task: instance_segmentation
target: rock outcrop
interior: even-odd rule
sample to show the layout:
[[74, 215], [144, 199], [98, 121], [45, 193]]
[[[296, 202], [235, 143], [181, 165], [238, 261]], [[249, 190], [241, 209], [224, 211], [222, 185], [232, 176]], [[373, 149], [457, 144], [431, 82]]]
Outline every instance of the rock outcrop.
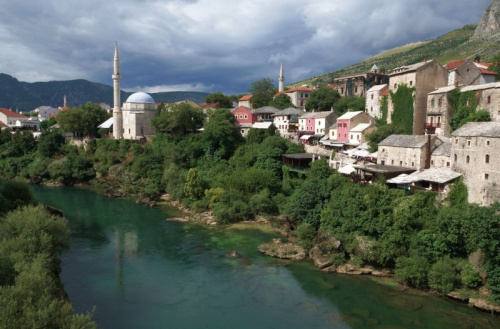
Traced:
[[286, 243], [282, 241], [283, 240], [279, 239], [273, 239], [271, 242], [262, 244], [258, 247], [259, 251], [269, 256], [283, 259], [300, 260], [304, 259], [306, 257], [306, 253], [303, 248], [295, 244], [291, 243]]
[[483, 14], [482, 18], [475, 31], [474, 37], [488, 37], [497, 33], [500, 32], [500, 0], [493, 0], [492, 4], [487, 8]]

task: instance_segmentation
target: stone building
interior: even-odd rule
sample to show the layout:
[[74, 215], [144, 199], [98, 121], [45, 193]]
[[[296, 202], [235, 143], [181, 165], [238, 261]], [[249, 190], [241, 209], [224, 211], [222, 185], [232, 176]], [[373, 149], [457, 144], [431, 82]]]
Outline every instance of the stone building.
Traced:
[[444, 142], [434, 150], [432, 151], [431, 155], [430, 168], [451, 168], [451, 139], [448, 138], [444, 139], [442, 137], [438, 137]]
[[382, 84], [374, 86], [368, 90], [366, 94], [365, 111], [369, 115], [374, 118], [380, 119], [382, 116], [381, 106], [382, 98], [388, 96], [388, 84]]
[[462, 173], [464, 178], [464, 182], [468, 189], [468, 202], [475, 203], [486, 206], [498, 201], [500, 201], [500, 151], [500, 122], [471, 122], [466, 124], [452, 133], [451, 151], [452, 161], [452, 169], [457, 172]]
[[246, 96], [242, 96], [238, 101], [238, 107], [244, 106], [245, 107], [252, 109], [251, 100], [253, 97], [253, 95], [244, 95]]
[[271, 115], [275, 127], [278, 128], [281, 136], [286, 138], [290, 137], [298, 131], [299, 125], [299, 118], [306, 113], [301, 110], [291, 107], [275, 113]]
[[[415, 87], [414, 98], [413, 129], [413, 135], [423, 135], [427, 113], [427, 99], [429, 93], [441, 87], [447, 86], [448, 80], [448, 71], [434, 60], [431, 60], [411, 65], [395, 68], [390, 74], [389, 91], [393, 92], [397, 92], [398, 86], [405, 85], [411, 88]], [[392, 115], [394, 111], [394, 105], [389, 97], [388, 116], [388, 121], [390, 124]]]
[[435, 136], [413, 135], [391, 135], [379, 143], [378, 152], [377, 164], [382, 165], [397, 166], [419, 170], [425, 169], [430, 167], [431, 156], [431, 152], [436, 148], [443, 143], [440, 139]]
[[336, 89], [342, 97], [351, 96], [365, 97], [367, 91], [371, 88], [376, 85], [387, 84], [389, 83], [389, 75], [378, 73], [378, 68], [375, 64], [370, 71], [370, 72], [351, 75], [335, 78], [333, 83]]
[[255, 110], [254, 112], [257, 116], [257, 121], [260, 122], [272, 122], [273, 120], [272, 115], [280, 111], [279, 109], [269, 106], [265, 106]]
[[449, 93], [456, 88], [453, 86], [438, 88], [438, 89], [428, 94], [427, 101], [427, 114], [425, 124], [425, 130], [426, 134], [432, 134], [441, 135], [449, 137], [450, 135], [450, 119], [454, 112], [454, 108], [450, 102]]
[[476, 96], [477, 106], [477, 110], [481, 109], [485, 109], [489, 112], [492, 121], [500, 122], [500, 82], [479, 85], [468, 86], [461, 89], [461, 92], [466, 92], [470, 91], [475, 92]]
[[282, 94], [285, 94], [289, 96], [293, 105], [297, 108], [301, 110], [304, 110], [305, 106], [306, 103], [309, 98], [312, 91], [314, 90], [306, 86], [301, 86], [299, 87], [294, 87], [284, 91], [280, 91], [274, 95], [274, 98]]
[[489, 72], [488, 67], [492, 64], [488, 63], [473, 62], [468, 59], [453, 61], [449, 63], [444, 66], [449, 72], [448, 85], [453, 86], [465, 86], [483, 84], [495, 82], [495, 77], [498, 73], [490, 71]]

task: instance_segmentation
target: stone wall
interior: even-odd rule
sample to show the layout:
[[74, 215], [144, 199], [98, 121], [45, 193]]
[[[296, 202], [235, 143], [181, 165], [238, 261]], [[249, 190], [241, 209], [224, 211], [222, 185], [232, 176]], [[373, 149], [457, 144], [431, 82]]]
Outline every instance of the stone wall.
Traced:
[[389, 146], [379, 146], [377, 163], [379, 164], [393, 166], [398, 166], [420, 170], [425, 168], [426, 151], [426, 147], [418, 148], [395, 147]]

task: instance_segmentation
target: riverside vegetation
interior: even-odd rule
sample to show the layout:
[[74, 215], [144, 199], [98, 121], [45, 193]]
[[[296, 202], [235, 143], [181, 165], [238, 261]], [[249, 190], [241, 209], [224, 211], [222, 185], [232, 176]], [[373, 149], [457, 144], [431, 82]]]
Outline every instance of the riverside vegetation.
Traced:
[[390, 269], [400, 283], [423, 289], [431, 289], [442, 294], [459, 291], [463, 297], [478, 297], [480, 289], [494, 303], [500, 302], [500, 204], [484, 207], [468, 204], [466, 187], [460, 182], [456, 183], [445, 200], [440, 199], [434, 192], [418, 192], [411, 194], [401, 190], [389, 189], [382, 180], [368, 186], [353, 184], [351, 180], [332, 172], [324, 159], [314, 162], [305, 177], [298, 177], [281, 164], [281, 154], [304, 152], [300, 146], [278, 136], [273, 126], [267, 130], [251, 130], [245, 139], [234, 129], [232, 112], [223, 109], [214, 111], [205, 122], [202, 133], [190, 133], [201, 126], [201, 120], [193, 126], [193, 117], [199, 117], [194, 108], [187, 112], [178, 107], [159, 110], [155, 125], [162, 128], [151, 141], [143, 144], [127, 140], [93, 139], [78, 147], [64, 142], [59, 132], [43, 132], [38, 141], [34, 140], [30, 133], [0, 133], [0, 148], [1, 152], [0, 173], [5, 178], [22, 178], [32, 183], [55, 182], [67, 185], [85, 182], [101, 187], [116, 196], [132, 195], [142, 199], [153, 201], [163, 194], [196, 212], [212, 212], [216, 222], [222, 224], [254, 219], [259, 216], [268, 217], [274, 226], [288, 227], [291, 234], [306, 251], [315, 250], [328, 258], [327, 262], [331, 267], [345, 264]]
[[67, 298], [59, 278], [60, 266], [59, 255], [69, 247], [69, 231], [64, 218], [52, 214], [43, 206], [30, 205], [31, 199], [31, 194], [27, 185], [17, 181], [4, 181], [0, 185], [0, 328], [97, 328], [91, 319], [91, 314], [77, 314]]

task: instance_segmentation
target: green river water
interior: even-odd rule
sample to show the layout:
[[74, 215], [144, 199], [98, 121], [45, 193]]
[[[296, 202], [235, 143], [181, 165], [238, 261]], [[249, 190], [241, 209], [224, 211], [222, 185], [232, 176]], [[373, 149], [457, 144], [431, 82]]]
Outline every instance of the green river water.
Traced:
[[[309, 262], [289, 262], [276, 260], [260, 254], [257, 250], [258, 245], [276, 236], [273, 232], [241, 225], [229, 228], [217, 228], [188, 224], [166, 222], [165, 218], [174, 215], [166, 211], [135, 205], [133, 201], [106, 198], [91, 191], [73, 188], [52, 188], [33, 185], [32, 190], [36, 200], [63, 210], [72, 232], [72, 249], [63, 255], [61, 279], [70, 298], [78, 312], [89, 312], [95, 305], [94, 320], [104, 328], [338, 328], [500, 328], [500, 318], [474, 310], [453, 301], [422, 293], [401, 292], [395, 287], [385, 285], [371, 278], [321, 273]], [[235, 259], [226, 258], [226, 253], [234, 249], [243, 257]]]

